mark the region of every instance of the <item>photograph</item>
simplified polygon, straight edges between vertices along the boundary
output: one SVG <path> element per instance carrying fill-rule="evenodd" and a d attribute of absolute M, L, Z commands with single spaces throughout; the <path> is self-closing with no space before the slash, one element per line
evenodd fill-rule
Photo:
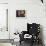
<path fill-rule="evenodd" d="M 16 17 L 25 17 L 25 10 L 16 10 Z"/>

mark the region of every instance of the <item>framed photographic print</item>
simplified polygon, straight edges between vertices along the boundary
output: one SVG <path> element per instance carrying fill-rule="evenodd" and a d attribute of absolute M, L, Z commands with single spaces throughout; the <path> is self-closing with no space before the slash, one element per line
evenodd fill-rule
<path fill-rule="evenodd" d="M 16 17 L 25 17 L 25 10 L 16 10 Z"/>

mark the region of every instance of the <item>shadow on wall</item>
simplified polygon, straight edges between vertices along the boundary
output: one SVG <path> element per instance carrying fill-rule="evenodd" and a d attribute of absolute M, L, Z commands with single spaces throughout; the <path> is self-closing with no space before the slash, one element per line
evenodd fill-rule
<path fill-rule="evenodd" d="M 43 31 L 43 27 L 44 26 L 40 25 L 40 38 L 42 41 L 42 45 L 45 46 L 44 43 Z"/>

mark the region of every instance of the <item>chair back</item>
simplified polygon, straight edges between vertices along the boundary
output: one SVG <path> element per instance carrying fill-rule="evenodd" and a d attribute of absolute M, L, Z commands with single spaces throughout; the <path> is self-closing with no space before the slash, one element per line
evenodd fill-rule
<path fill-rule="evenodd" d="M 27 23 L 27 30 L 30 35 L 34 34 L 32 35 L 38 35 L 40 31 L 40 24 L 33 23 L 31 24 Z"/>

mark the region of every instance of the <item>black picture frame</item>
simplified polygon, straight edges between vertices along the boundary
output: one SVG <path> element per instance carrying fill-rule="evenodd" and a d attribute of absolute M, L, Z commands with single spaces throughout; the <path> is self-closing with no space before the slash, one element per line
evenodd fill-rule
<path fill-rule="evenodd" d="M 25 17 L 25 10 L 16 10 L 16 17 Z"/>

